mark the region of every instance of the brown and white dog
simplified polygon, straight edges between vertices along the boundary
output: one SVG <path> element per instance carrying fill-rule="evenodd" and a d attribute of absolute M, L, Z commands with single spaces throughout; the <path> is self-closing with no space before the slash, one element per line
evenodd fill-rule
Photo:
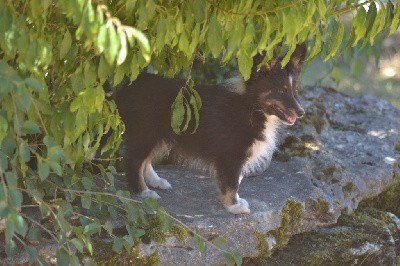
<path fill-rule="evenodd" d="M 171 186 L 167 180 L 159 177 L 152 167 L 152 160 L 158 153 L 167 150 L 185 160 L 199 162 L 215 171 L 222 202 L 228 211 L 235 214 L 250 212 L 248 202 L 238 195 L 239 184 L 244 176 L 259 168 L 265 169 L 270 162 L 276 143 L 276 131 L 281 123 L 292 125 L 296 120 L 304 115 L 304 111 L 300 105 L 297 92 L 299 85 L 299 74 L 308 48 L 303 44 L 297 46 L 288 64 L 283 69 L 278 58 L 273 59 L 267 64 L 257 69 L 263 58 L 259 55 L 254 58 L 254 64 L 250 78 L 246 81 L 237 78 L 228 80 L 225 84 L 208 86 L 199 84 L 195 88 L 201 96 L 202 104 L 198 129 L 194 134 L 175 135 L 171 127 L 171 107 L 180 88 L 184 87 L 185 81 L 165 78 L 150 74 L 142 74 L 131 84 L 117 90 L 117 103 L 119 111 L 126 128 L 125 136 L 126 148 L 126 175 L 131 189 L 144 197 L 160 198 L 158 194 L 147 186 L 169 190 Z"/>

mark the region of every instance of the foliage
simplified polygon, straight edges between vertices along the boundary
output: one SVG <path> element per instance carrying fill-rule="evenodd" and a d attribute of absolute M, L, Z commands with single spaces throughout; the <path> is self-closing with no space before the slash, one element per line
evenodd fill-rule
<path fill-rule="evenodd" d="M 259 51 L 266 53 L 265 62 L 272 58 L 275 52 L 281 53 L 286 64 L 297 43 L 308 42 L 310 50 L 308 61 L 320 53 L 328 60 L 353 47 L 372 46 L 377 35 L 382 32 L 393 33 L 399 25 L 400 2 L 366 0 L 363 4 L 356 1 L 299 0 L 295 1 L 222 1 L 200 0 L 183 1 L 125 0 L 106 1 L 68 0 L 53 1 L 49 0 L 0 0 L 0 217 L 6 220 L 5 240 L 8 256 L 15 254 L 18 242 L 24 247 L 33 262 L 44 263 L 30 243 L 39 239 L 42 232 L 59 243 L 58 263 L 78 264 L 78 260 L 71 250 L 73 246 L 80 252 L 93 250 L 92 238 L 103 231 L 112 237 L 114 250 L 129 249 L 146 233 L 148 222 L 156 215 L 162 232 L 170 230 L 171 226 L 165 212 L 154 201 L 132 202 L 129 195 L 115 188 L 113 167 L 105 167 L 97 161 L 86 160 L 100 147 L 100 141 L 107 139 L 101 150 L 110 164 L 115 163 L 114 155 L 121 141 L 121 135 L 124 129 L 114 102 L 102 88 L 106 80 L 117 86 L 126 75 L 133 81 L 144 69 L 170 77 L 186 71 L 189 81 L 172 106 L 172 126 L 177 133 L 185 130 L 191 118 L 199 123 L 201 102 L 190 81 L 190 70 L 195 59 L 207 62 L 211 57 L 219 59 L 223 65 L 237 59 L 238 69 L 245 79 L 249 78 L 253 63 L 252 58 Z M 112 224 L 99 218 L 109 216 L 113 220 L 126 218 L 128 235 L 123 236 L 113 235 Z M 45 227 L 22 212 L 27 207 L 37 207 L 43 216 L 53 221 L 52 227 Z M 106 178 L 96 181 L 85 165 L 97 170 Z M 352 25 L 348 29 L 341 18 L 341 14 L 351 14 Z M 204 242 L 196 241 L 203 251 Z M 239 264 L 237 255 L 230 259 Z"/>

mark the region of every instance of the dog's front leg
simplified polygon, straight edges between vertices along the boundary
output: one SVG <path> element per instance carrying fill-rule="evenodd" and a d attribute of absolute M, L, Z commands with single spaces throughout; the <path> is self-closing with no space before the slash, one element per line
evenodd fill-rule
<path fill-rule="evenodd" d="M 231 162 L 226 164 L 220 162 L 217 166 L 217 180 L 220 193 L 221 200 L 225 207 L 230 213 L 237 214 L 249 213 L 250 211 L 248 202 L 244 199 L 239 197 L 238 192 L 239 185 L 243 177 L 241 174 L 241 164 L 236 165 Z"/>

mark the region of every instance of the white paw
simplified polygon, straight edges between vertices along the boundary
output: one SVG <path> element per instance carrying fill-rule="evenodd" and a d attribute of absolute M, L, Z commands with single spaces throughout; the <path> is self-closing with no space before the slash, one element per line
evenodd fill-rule
<path fill-rule="evenodd" d="M 166 189 L 172 189 L 172 187 L 171 185 L 166 179 L 162 178 L 157 178 L 159 179 L 148 179 L 147 181 L 147 185 L 148 185 L 155 188 Z"/>
<path fill-rule="evenodd" d="M 237 201 L 238 201 L 236 204 L 225 206 L 228 211 L 229 212 L 235 214 L 239 214 L 250 213 L 249 205 L 247 201 L 246 200 L 242 198 L 238 198 Z"/>
<path fill-rule="evenodd" d="M 166 189 L 171 189 L 172 187 L 170 183 L 165 179 L 164 178 L 160 178 L 156 172 L 154 170 L 151 164 L 149 163 L 145 166 L 144 176 L 146 184 L 150 186 L 155 188 Z"/>
<path fill-rule="evenodd" d="M 148 197 L 156 199 L 162 198 L 158 195 L 158 193 L 154 191 L 147 188 L 148 189 L 143 190 L 140 194 L 140 197 L 145 198 L 150 198 Z"/>

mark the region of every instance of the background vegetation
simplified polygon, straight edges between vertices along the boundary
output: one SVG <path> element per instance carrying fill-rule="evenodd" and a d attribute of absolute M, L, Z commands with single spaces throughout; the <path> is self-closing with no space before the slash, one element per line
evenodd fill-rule
<path fill-rule="evenodd" d="M 0 217 L 5 224 L 4 239 L 8 256 L 14 256 L 21 247 L 29 254 L 31 262 L 45 264 L 44 260 L 37 256 L 35 243 L 48 236 L 58 243 L 57 259 L 59 264 L 79 264 L 77 253 L 93 253 L 93 238 L 103 232 L 112 239 L 114 251 L 131 250 L 144 237 L 161 241 L 174 227 L 171 218 L 152 200 L 141 202 L 132 200 L 128 192 L 118 191 L 114 185 L 115 153 L 121 142 L 121 135 L 124 129 L 115 104 L 102 87 L 105 81 L 117 86 L 126 75 L 133 81 L 140 72 L 145 70 L 170 77 L 180 73 L 188 79 L 188 86 L 181 89 L 190 91 L 191 98 L 178 97 L 173 106 L 172 125 L 178 133 L 184 117 L 189 115 L 197 120 L 201 103 L 191 85 L 191 70 L 195 60 L 206 64 L 215 57 L 222 66 L 234 62 L 245 79 L 249 77 L 254 55 L 258 52 L 266 52 L 265 62 L 272 58 L 274 52 L 281 53 L 285 65 L 298 43 L 307 42 L 309 49 L 309 61 L 318 55 L 325 62 L 344 53 L 352 53 L 363 48 L 378 55 L 380 34 L 393 34 L 399 26 L 400 1 L 381 0 L 351 1 L 324 0 L 230 1 L 195 0 L 189 1 L 155 0 L 58 0 L 0 0 Z M 229 263 L 240 264 L 240 256 L 229 251 L 222 239 L 213 243 L 224 252 Z M 125 220 L 126 233 L 118 234 L 113 230 L 115 220 Z M 101 139 L 106 143 L 101 149 L 102 159 L 87 160 L 100 146 Z M 39 209 L 41 219 L 35 219 L 25 213 L 30 209 Z M 97 179 L 91 174 L 95 169 L 105 178 Z M 205 246 L 199 236 L 196 241 L 203 252 Z"/>

